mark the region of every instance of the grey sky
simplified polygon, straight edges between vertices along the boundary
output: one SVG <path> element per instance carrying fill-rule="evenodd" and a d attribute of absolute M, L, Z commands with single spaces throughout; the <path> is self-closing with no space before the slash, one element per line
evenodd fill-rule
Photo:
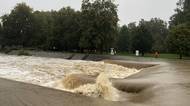
<path fill-rule="evenodd" d="M 170 16 L 173 14 L 174 14 L 174 10 L 176 7 L 176 2 L 179 0 L 116 0 L 117 4 L 119 4 L 118 10 L 118 14 L 120 19 L 120 24 L 127 24 L 131 22 L 139 21 L 141 19 L 149 20 L 149 19 L 154 17 L 158 17 L 166 21 L 168 21 Z M 54 9 L 52 10 L 57 10 L 63 7 L 64 6 L 70 6 L 78 10 L 80 9 L 81 3 L 82 0 L 0 0 L 0 16 L 6 13 L 9 13 L 11 9 L 13 9 L 16 4 L 16 3 L 25 2 L 35 10 L 49 10 Z"/>

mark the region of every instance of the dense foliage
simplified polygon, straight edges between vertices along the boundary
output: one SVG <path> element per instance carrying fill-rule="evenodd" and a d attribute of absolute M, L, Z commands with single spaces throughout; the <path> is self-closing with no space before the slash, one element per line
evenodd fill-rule
<path fill-rule="evenodd" d="M 117 25 L 118 21 L 117 10 L 117 6 L 110 0 L 96 0 L 92 2 L 88 0 L 83 0 L 82 4 L 81 11 L 76 11 L 69 7 L 65 7 L 57 11 L 34 11 L 28 6 L 24 3 L 20 3 L 16 5 L 16 7 L 12 10 L 10 14 L 5 14 L 7 15 L 2 16 L 3 30 L 4 36 L 1 35 L 1 45 L 5 46 L 14 46 L 28 48 L 35 48 L 47 50 L 72 51 L 88 50 L 91 51 L 99 51 L 101 52 L 109 50 L 114 44 L 117 33 Z"/>
<path fill-rule="evenodd" d="M 83 0 L 82 5 L 81 16 L 82 20 L 81 25 L 82 35 L 80 39 L 79 46 L 83 49 L 94 50 L 98 50 L 101 52 L 108 50 L 113 46 L 117 33 L 117 24 L 118 20 L 117 11 L 117 6 L 114 4 L 113 4 L 111 0 L 97 0 L 92 3 L 91 2 L 90 0 Z"/>
<path fill-rule="evenodd" d="M 171 51 L 172 51 L 179 54 L 181 60 L 183 54 L 184 55 L 190 55 L 190 31 L 189 33 L 190 29 L 190 0 L 179 0 L 178 4 L 177 2 L 178 8 L 176 10 L 176 14 L 175 14 L 171 17 L 170 26 L 170 36 L 168 38 L 168 45 Z"/>
<path fill-rule="evenodd" d="M 8 15 L 4 15 L 2 18 L 4 33 L 2 37 L 2 41 L 1 41 L 3 45 L 7 45 L 10 46 L 15 45 L 19 45 L 25 47 L 32 46 L 33 43 L 31 39 L 33 38 L 34 34 L 33 35 L 34 29 L 34 17 L 32 13 L 32 9 L 24 4 L 25 3 L 20 3 L 22 4 L 18 4 L 11 12 L 12 13 Z"/>
<path fill-rule="evenodd" d="M 1 40 L 3 35 L 3 31 L 1 23 L 0 24 L 0 41 L 1 41 L 3 40 Z M 0 43 L 1 46 L 1 42 Z"/>
<path fill-rule="evenodd" d="M 120 52 L 121 51 L 126 51 L 133 52 L 136 50 L 141 50 L 139 51 L 143 54 L 142 55 L 147 52 L 155 52 L 153 51 L 161 52 L 165 52 L 167 51 L 166 44 L 166 39 L 168 35 L 167 23 L 162 20 L 157 18 L 154 18 L 149 21 L 141 20 L 137 26 L 135 23 L 131 23 L 127 25 L 129 26 L 124 25 L 120 28 L 117 42 L 117 46 Z"/>
<path fill-rule="evenodd" d="M 119 32 L 117 42 L 117 49 L 122 52 L 123 51 L 130 51 L 130 36 L 128 27 L 125 25 L 123 25 L 119 30 Z"/>
<path fill-rule="evenodd" d="M 151 50 L 152 46 L 152 37 L 150 33 L 146 27 L 146 23 L 145 25 L 144 21 L 142 21 L 138 24 L 140 25 L 136 28 L 136 32 L 135 35 L 132 36 L 132 43 L 133 51 L 135 50 L 139 50 L 142 55 L 143 57 L 145 52 L 149 52 Z"/>
<path fill-rule="evenodd" d="M 180 55 L 180 59 L 182 59 L 182 55 L 188 55 L 188 54 L 190 51 L 190 26 L 186 26 L 185 24 L 181 24 L 171 29 L 171 35 L 170 35 L 168 40 L 169 46 L 172 51 L 174 51 Z"/>
<path fill-rule="evenodd" d="M 69 51 L 74 52 L 72 51 L 83 52 L 85 51 L 90 52 L 100 52 L 100 53 L 109 51 L 112 47 L 116 48 L 120 52 L 129 52 L 133 53 L 135 50 L 139 50 L 142 55 L 147 52 L 170 52 L 179 53 L 181 59 L 183 55 L 190 55 L 190 38 L 189 40 L 190 32 L 190 0 L 178 0 L 176 12 L 171 18 L 171 20 L 169 23 L 169 29 L 166 22 L 158 18 L 152 18 L 150 21 L 140 20 L 138 24 L 134 23 L 131 23 L 127 25 L 119 26 L 118 24 L 117 5 L 111 0 L 82 0 L 81 11 L 77 11 L 69 7 L 64 7 L 57 11 L 35 11 L 24 3 L 17 4 L 10 14 L 3 15 L 1 18 L 0 31 L 0 44 L 2 48 L 9 48 L 13 47 L 20 48 L 29 48 L 46 50 Z"/>

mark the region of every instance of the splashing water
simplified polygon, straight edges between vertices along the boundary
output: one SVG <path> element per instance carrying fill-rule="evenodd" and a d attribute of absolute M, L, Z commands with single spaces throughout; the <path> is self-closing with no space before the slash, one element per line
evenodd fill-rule
<path fill-rule="evenodd" d="M 97 97 L 101 97 L 107 100 L 114 101 L 120 101 L 119 91 L 115 88 L 112 85 L 112 84 L 109 79 L 108 75 L 105 73 L 99 73 L 101 74 L 97 77 L 96 82 L 95 84 L 85 84 L 78 87 L 74 89 L 65 89 L 64 85 L 63 87 L 62 84 L 63 83 L 59 83 L 57 88 L 60 89 L 66 90 L 70 92 L 81 94 L 86 96 Z M 73 77 L 72 75 L 68 77 Z M 72 80 L 73 80 L 73 78 L 69 79 Z M 74 81 L 77 81 L 75 78 Z M 81 83 L 79 80 L 78 83 Z M 67 83 L 66 81 L 65 83 Z"/>
<path fill-rule="evenodd" d="M 117 93 L 115 88 L 113 88 L 111 83 L 108 78 L 124 78 L 129 76 L 140 71 L 140 70 L 133 69 L 122 67 L 123 66 L 109 64 L 102 62 L 83 61 L 79 60 L 69 60 L 54 58 L 50 58 L 26 56 L 12 56 L 4 55 L 0 54 L 0 77 L 23 82 L 30 83 L 42 86 L 48 87 L 70 91 L 70 90 L 64 88 L 63 84 L 59 82 L 58 81 L 64 78 L 68 75 L 73 74 L 83 74 L 95 76 L 99 75 L 96 80 L 96 84 L 88 84 L 81 86 L 80 86 L 71 92 L 79 93 L 83 93 L 88 96 L 98 97 L 100 96 L 108 100 L 117 100 Z M 84 90 L 81 92 L 80 88 Z M 59 86 L 57 86 L 57 83 L 59 83 Z"/>
<path fill-rule="evenodd" d="M 97 88 L 99 91 L 102 97 L 105 97 L 103 98 L 107 100 L 118 101 L 119 100 L 119 96 L 118 92 L 120 92 L 115 88 L 113 87 L 111 82 L 110 81 L 108 75 L 106 73 L 102 73 L 97 77 L 96 84 Z"/>

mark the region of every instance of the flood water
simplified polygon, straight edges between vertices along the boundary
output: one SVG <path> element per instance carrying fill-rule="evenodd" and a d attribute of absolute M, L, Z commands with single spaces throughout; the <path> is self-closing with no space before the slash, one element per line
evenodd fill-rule
<path fill-rule="evenodd" d="M 140 71 L 140 70 L 128 68 L 117 65 L 110 64 L 102 62 L 83 61 L 81 60 L 69 60 L 54 58 L 50 58 L 26 56 L 14 56 L 0 54 L 0 77 L 3 78 L 34 84 L 47 87 L 59 89 L 77 93 L 78 92 L 83 92 L 83 94 L 87 96 L 98 97 L 99 94 L 102 90 L 99 89 L 105 89 L 101 87 L 107 87 L 106 89 L 113 90 L 108 92 L 110 93 L 114 93 L 114 88 L 112 88 L 111 82 L 109 82 L 108 78 L 121 78 L 119 79 L 125 78 Z M 60 80 L 64 79 L 64 77 L 73 74 L 83 74 L 92 76 L 96 76 L 100 74 L 101 79 L 97 79 L 95 84 L 87 84 L 79 87 L 73 90 L 69 89 L 65 89 L 64 87 L 60 87 L 56 86 L 56 83 Z M 108 98 L 108 100 L 115 100 L 112 98 Z M 102 78 L 101 73 L 105 74 Z M 99 91 L 99 93 L 95 94 L 94 93 Z"/>
<path fill-rule="evenodd" d="M 56 105 L 60 106 L 64 105 L 83 106 L 90 106 L 88 105 L 97 106 L 152 106 L 189 106 L 190 90 L 190 60 L 159 60 L 154 61 L 153 59 L 144 59 L 140 61 L 142 63 L 159 64 L 155 66 L 143 69 L 140 73 L 140 70 L 135 71 L 127 68 L 115 65 L 107 64 L 103 62 L 79 61 L 50 58 L 32 57 L 28 57 L 20 56 L 22 57 L 4 55 L 0 55 L 0 88 L 1 91 L 0 104 L 19 106 L 31 105 L 32 102 L 34 106 L 39 106 L 43 105 L 48 106 Z M 83 96 L 77 94 L 73 94 L 66 92 L 59 91 L 42 87 L 6 80 L 1 78 L 5 78 L 34 84 L 54 88 L 56 88 L 52 83 L 58 80 L 62 80 L 71 75 L 79 74 L 92 75 L 95 80 L 94 83 L 86 84 L 75 89 L 73 92 L 83 94 L 87 96 Z M 121 95 L 125 100 L 124 101 L 116 100 L 120 97 L 118 90 L 121 90 L 124 95 Z M 85 97 L 88 96 L 99 97 L 99 93 L 106 100 L 95 98 Z M 130 57 L 121 57 L 127 60 L 124 61 L 118 60 L 119 62 L 128 63 Z M 109 81 L 109 77 L 116 78 L 121 78 L 128 77 L 124 79 L 118 79 Z M 133 58 L 138 64 L 140 58 Z M 138 74 L 132 75 L 136 72 L 139 72 Z M 120 101 L 118 102 L 111 102 L 113 101 Z M 130 75 L 133 76 L 126 77 Z M 65 89 L 59 88 L 63 90 Z M 121 73 L 123 74 L 116 74 Z"/>

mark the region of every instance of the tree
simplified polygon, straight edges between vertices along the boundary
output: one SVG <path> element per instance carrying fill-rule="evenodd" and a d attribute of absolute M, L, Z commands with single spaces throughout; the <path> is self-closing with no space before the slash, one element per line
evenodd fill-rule
<path fill-rule="evenodd" d="M 129 36 L 128 34 L 129 40 L 128 38 L 129 44 L 128 49 L 129 47 L 129 52 L 134 52 L 135 48 L 134 50 L 132 43 L 133 45 L 133 37 L 136 36 L 137 32 L 137 29 L 138 25 L 137 27 L 136 22 L 131 22 L 133 23 L 129 23 L 128 26 L 128 30 Z"/>
<path fill-rule="evenodd" d="M 73 9 L 69 7 L 65 8 L 63 8 L 59 10 L 56 17 L 58 18 L 56 19 L 55 20 L 55 26 L 56 24 L 55 29 L 56 39 L 57 45 L 59 49 L 66 50 L 66 51 L 71 50 L 78 49 L 79 47 L 78 48 L 78 44 L 80 37 L 80 25 L 79 27 L 80 21 L 80 12 L 76 11 Z"/>
<path fill-rule="evenodd" d="M 1 23 L 0 24 L 0 37 L 2 34 L 3 29 Z"/>
<path fill-rule="evenodd" d="M 171 29 L 171 33 L 169 37 L 168 38 L 168 44 L 171 50 L 174 51 L 174 52 L 179 54 L 180 59 L 182 59 L 182 57 L 184 54 L 188 54 L 190 51 L 190 29 L 189 25 L 183 24 L 181 24 Z"/>
<path fill-rule="evenodd" d="M 152 49 L 153 51 L 166 52 L 167 48 L 166 47 L 166 39 L 169 33 L 169 31 L 167 27 L 167 23 L 162 20 L 158 18 L 153 18 L 149 21 L 145 21 L 144 24 L 146 26 L 152 37 L 153 41 Z"/>
<path fill-rule="evenodd" d="M 170 26 L 170 32 L 171 32 L 169 37 L 168 38 L 168 46 L 170 49 L 172 51 L 179 54 L 180 59 L 182 59 L 182 56 L 186 54 L 186 55 L 189 54 L 190 50 L 190 19 L 190 1 L 188 0 L 179 0 L 179 2 L 177 4 L 178 8 L 177 6 L 176 13 L 171 17 Z"/>
<path fill-rule="evenodd" d="M 117 42 L 117 47 L 119 51 L 129 51 L 129 46 L 130 44 L 129 39 L 130 41 L 129 33 L 128 29 L 126 25 L 123 25 L 120 30 L 119 33 L 118 39 Z"/>
<path fill-rule="evenodd" d="M 5 41 L 5 45 L 10 45 L 8 46 L 14 45 L 18 46 L 19 45 L 25 47 L 32 46 L 32 42 L 31 41 L 33 35 L 34 29 L 34 25 L 33 27 L 34 22 L 34 18 L 32 13 L 32 9 L 24 3 L 20 3 L 12 10 L 10 15 L 4 15 L 2 18 L 2 19 L 4 30 L 5 34 L 4 32 L 3 40 Z"/>
<path fill-rule="evenodd" d="M 10 14 L 7 14 L 2 17 L 3 28 L 2 44 L 8 46 L 21 46 L 24 48 L 31 47 L 39 49 L 48 50 L 70 51 L 83 49 L 103 51 L 107 50 L 114 45 L 118 32 L 117 22 L 118 22 L 117 10 L 117 6 L 110 0 L 96 0 L 92 2 L 88 0 L 83 0 L 81 11 L 76 11 L 69 7 L 65 7 L 57 11 L 34 11 L 28 6 L 24 3 L 17 4 Z"/>
<path fill-rule="evenodd" d="M 152 37 L 150 33 L 145 25 L 143 20 L 141 20 L 138 27 L 137 27 L 135 32 L 133 36 L 132 37 L 132 45 L 133 51 L 135 50 L 139 50 L 141 53 L 143 57 L 145 53 L 145 52 L 149 52 L 151 50 L 152 46 Z"/>
<path fill-rule="evenodd" d="M 0 46 L 2 46 L 2 42 L 3 30 L 1 23 L 0 24 Z"/>
<path fill-rule="evenodd" d="M 110 47 L 112 47 L 115 41 L 117 33 L 117 24 L 118 20 L 117 11 L 117 6 L 110 0 L 96 0 L 92 2 L 89 0 L 83 0 L 82 3 L 81 14 L 82 18 L 81 23 L 82 35 L 79 42 L 79 46 L 84 49 L 94 50 L 95 49 L 100 50 L 98 51 L 103 52 L 103 50 L 109 50 Z"/>
<path fill-rule="evenodd" d="M 170 28 L 171 28 L 183 23 L 190 23 L 190 1 L 188 0 L 179 0 L 177 4 L 177 8 L 175 10 L 176 13 L 170 18 Z"/>
<path fill-rule="evenodd" d="M 55 23 L 54 14 L 57 13 L 53 11 L 49 12 L 50 11 L 45 12 L 41 11 L 42 12 L 38 11 L 36 11 L 32 14 L 34 14 L 35 20 L 35 32 L 34 41 L 36 45 L 35 45 L 36 47 L 41 49 L 48 50 L 53 48 L 53 43 L 52 45 L 54 34 L 54 29 L 55 25 L 53 24 Z"/>

